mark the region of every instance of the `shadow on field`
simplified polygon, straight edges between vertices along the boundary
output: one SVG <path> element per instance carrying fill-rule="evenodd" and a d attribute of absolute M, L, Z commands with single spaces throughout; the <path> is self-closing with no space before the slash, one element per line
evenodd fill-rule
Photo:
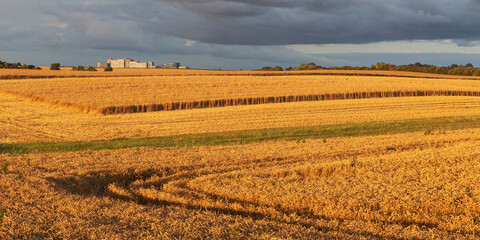
<path fill-rule="evenodd" d="M 92 196 L 99 197 L 108 197 L 122 201 L 131 202 L 142 205 L 176 206 L 196 211 L 210 211 L 215 213 L 241 217 L 256 220 L 264 220 L 286 224 L 291 224 L 300 225 L 306 229 L 313 228 L 317 231 L 322 233 L 331 232 L 336 232 L 354 236 L 360 236 L 368 238 L 391 239 L 401 239 L 394 237 L 390 237 L 365 231 L 356 231 L 343 228 L 341 224 L 345 221 L 357 220 L 355 219 L 345 219 L 314 215 L 304 211 L 285 210 L 280 207 L 273 207 L 276 211 L 286 216 L 293 214 L 301 217 L 300 221 L 285 220 L 271 215 L 259 212 L 246 210 L 237 210 L 227 207 L 205 207 L 200 204 L 186 204 L 181 201 L 157 199 L 152 197 L 147 197 L 129 190 L 134 182 L 137 186 L 140 181 L 140 188 L 145 189 L 152 187 L 156 189 L 162 189 L 164 185 L 171 181 L 182 179 L 191 179 L 200 175 L 190 170 L 183 170 L 184 174 L 177 175 L 178 171 L 182 172 L 182 170 L 176 169 L 161 170 L 157 169 L 150 169 L 142 172 L 132 171 L 120 174 L 113 174 L 110 172 L 97 172 L 86 175 L 80 175 L 65 177 L 50 177 L 46 178 L 53 186 L 58 191 L 65 191 L 72 194 L 88 197 Z M 411 226 L 416 226 L 421 229 L 438 229 L 438 225 L 425 222 L 397 221 L 385 221 L 379 220 L 375 222 L 381 225 L 400 225 L 405 228 Z M 184 189 L 190 199 L 198 195 L 206 196 L 209 200 L 214 202 L 220 199 L 226 199 L 225 196 L 195 191 L 184 186 Z M 256 203 L 243 201 L 236 199 L 227 199 L 229 203 L 238 203 L 244 206 L 247 205 L 255 207 L 269 207 Z M 325 226 L 319 226 L 314 223 L 316 219 L 330 221 L 334 220 L 338 222 L 337 226 L 333 227 Z M 108 187 L 112 185 L 117 186 L 127 191 L 127 194 L 122 194 L 116 193 Z M 157 181 L 144 183 L 154 175 L 163 177 Z M 472 234 L 456 231 L 446 231 L 452 233 Z M 178 198 L 184 198 L 179 195 Z"/>

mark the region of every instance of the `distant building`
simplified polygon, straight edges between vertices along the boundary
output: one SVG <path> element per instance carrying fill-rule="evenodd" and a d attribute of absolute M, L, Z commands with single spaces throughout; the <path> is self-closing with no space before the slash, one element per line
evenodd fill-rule
<path fill-rule="evenodd" d="M 172 63 L 160 65 L 154 66 L 157 68 L 173 69 L 176 69 L 180 68 L 180 63 L 176 62 L 178 63 Z"/>
<path fill-rule="evenodd" d="M 110 64 L 105 62 L 104 63 L 100 62 L 98 62 L 97 65 L 98 68 L 105 68 L 110 67 Z"/>
<path fill-rule="evenodd" d="M 154 62 L 142 62 L 136 61 L 133 59 L 128 58 L 122 59 L 118 59 L 114 60 L 111 58 L 104 62 L 105 63 L 99 62 L 97 63 L 97 67 L 101 67 L 103 68 L 107 67 L 116 68 L 154 68 Z"/>
<path fill-rule="evenodd" d="M 112 60 L 114 59 L 110 58 L 105 62 L 98 62 L 96 67 L 103 68 L 109 67 L 114 68 L 155 68 L 176 69 L 180 68 L 184 69 L 187 69 L 188 67 L 181 66 L 179 62 L 166 64 L 158 65 L 154 65 L 154 62 L 139 62 L 129 58 Z"/>

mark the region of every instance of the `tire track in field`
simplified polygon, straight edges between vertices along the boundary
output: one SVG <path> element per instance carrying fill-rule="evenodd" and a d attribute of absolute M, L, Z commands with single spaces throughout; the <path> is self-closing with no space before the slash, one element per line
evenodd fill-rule
<path fill-rule="evenodd" d="M 466 141 L 473 141 L 470 137 L 455 140 L 394 145 L 387 147 L 381 147 L 370 149 L 366 152 L 361 150 L 341 151 L 330 153 L 322 153 L 308 156 L 308 159 L 293 156 L 284 158 L 272 157 L 261 159 L 254 159 L 241 164 L 192 165 L 187 166 L 156 168 L 149 169 L 138 172 L 133 168 L 122 174 L 112 174 L 107 171 L 89 173 L 81 176 L 53 177 L 46 178 L 58 191 L 66 191 L 73 194 L 112 198 L 124 201 L 132 201 L 142 205 L 162 205 L 177 206 L 189 209 L 211 211 L 220 214 L 239 216 L 256 220 L 265 220 L 287 224 L 300 225 L 306 228 L 314 228 L 319 232 L 336 231 L 351 235 L 357 234 L 367 237 L 397 239 L 393 236 L 377 235 L 367 230 L 359 231 L 349 230 L 347 225 L 343 226 L 343 222 L 356 221 L 367 221 L 360 218 L 332 218 L 327 216 L 315 214 L 305 209 L 288 209 L 276 204 L 269 205 L 238 198 L 221 195 L 204 190 L 202 186 L 191 185 L 191 182 L 201 178 L 206 179 L 220 177 L 224 175 L 233 174 L 237 171 L 247 169 L 267 169 L 271 167 L 283 167 L 288 169 L 292 166 L 314 159 L 343 159 L 348 162 L 352 158 L 371 156 L 382 156 L 394 153 L 420 149 L 442 148 Z M 387 220 L 379 220 L 378 223 L 385 225 L 397 224 L 405 228 L 414 226 L 430 229 L 438 229 L 437 224 L 425 222 Z M 337 221 L 338 225 L 334 227 L 320 226 L 314 222 L 319 221 Z M 450 233 L 471 234 L 471 232 L 452 231 Z M 334 164 L 332 168 L 344 166 L 342 165 Z M 40 171 L 48 171 L 45 169 L 36 169 Z"/>

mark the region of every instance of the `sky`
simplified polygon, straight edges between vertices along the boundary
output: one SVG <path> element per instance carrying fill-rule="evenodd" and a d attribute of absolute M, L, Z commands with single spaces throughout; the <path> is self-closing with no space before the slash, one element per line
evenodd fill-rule
<path fill-rule="evenodd" d="M 66 0 L 0 0 L 0 60 L 45 66 L 57 61 L 64 65 L 94 65 L 109 58 L 132 58 L 139 61 L 153 61 L 157 64 L 176 62 L 195 68 L 222 69 L 256 69 L 266 66 L 297 66 L 305 62 L 313 62 L 324 67 L 341 66 L 369 66 L 378 62 L 387 62 L 399 65 L 419 62 L 436 65 L 464 64 L 469 63 L 480 67 L 480 0 L 271 0 Z"/>

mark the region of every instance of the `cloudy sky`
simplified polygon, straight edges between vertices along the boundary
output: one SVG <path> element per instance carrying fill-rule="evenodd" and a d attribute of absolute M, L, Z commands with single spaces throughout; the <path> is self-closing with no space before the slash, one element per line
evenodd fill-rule
<path fill-rule="evenodd" d="M 97 61 L 105 61 L 108 57 L 119 58 L 129 57 L 142 61 L 152 60 L 156 63 L 180 62 L 185 65 L 197 68 L 247 69 L 279 65 L 283 67 L 294 66 L 311 61 L 323 66 L 367 66 L 381 61 L 399 64 L 419 62 L 438 65 L 443 65 L 472 63 L 476 66 L 480 66 L 480 0 L 276 0 L 71 0 L 0 0 L 0 60 L 47 66 L 54 62 L 59 62 L 63 65 L 95 65 Z"/>

